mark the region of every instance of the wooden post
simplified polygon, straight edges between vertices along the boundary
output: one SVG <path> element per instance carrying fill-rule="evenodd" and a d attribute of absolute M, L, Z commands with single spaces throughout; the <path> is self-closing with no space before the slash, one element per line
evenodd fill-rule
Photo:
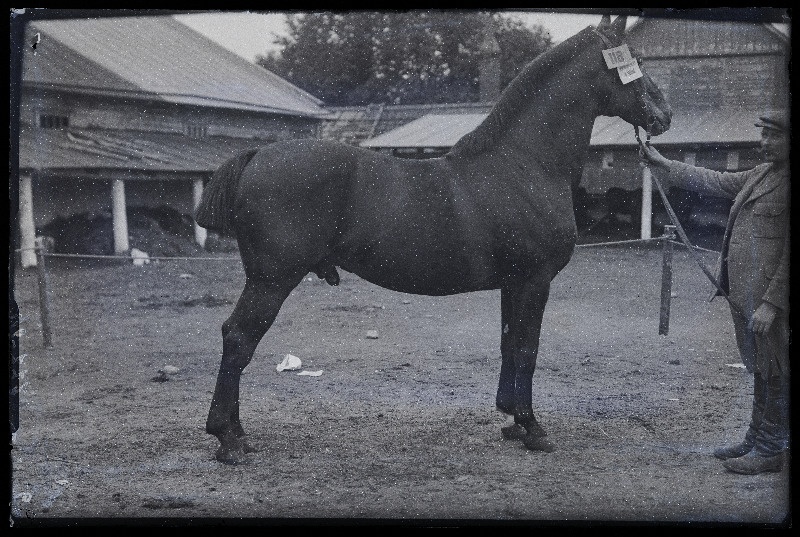
<path fill-rule="evenodd" d="M 193 209 L 196 210 L 200 203 L 203 192 L 203 178 L 194 179 L 193 186 Z M 196 243 L 204 248 L 207 237 L 207 230 L 194 222 L 194 232 Z"/>
<path fill-rule="evenodd" d="M 40 317 L 42 329 L 43 345 L 51 348 L 52 344 L 50 318 L 49 281 L 49 276 L 47 272 L 45 259 L 48 249 L 49 238 L 44 237 L 38 237 L 35 239 L 37 262 L 37 269 L 39 293 Z"/>
<path fill-rule="evenodd" d="M 22 268 L 27 268 L 36 266 L 37 262 L 37 255 L 34 250 L 35 246 L 35 226 L 33 212 L 32 187 L 32 179 L 30 175 L 20 175 L 19 200 L 19 225 L 21 256 L 21 264 Z"/>
<path fill-rule="evenodd" d="M 669 328 L 670 311 L 671 301 L 672 267 L 673 247 L 672 242 L 675 238 L 675 233 L 676 227 L 673 225 L 665 225 L 664 229 L 663 242 L 662 276 L 661 293 L 661 300 L 659 330 L 659 335 L 667 335 Z"/>
<path fill-rule="evenodd" d="M 652 180 L 650 166 L 644 166 L 642 173 L 642 200 L 640 238 L 643 239 L 651 239 L 652 214 Z"/>
<path fill-rule="evenodd" d="M 114 249 L 116 254 L 126 254 L 129 250 L 129 243 L 124 180 L 119 179 L 115 179 L 112 184 L 112 211 L 114 242 Z"/>

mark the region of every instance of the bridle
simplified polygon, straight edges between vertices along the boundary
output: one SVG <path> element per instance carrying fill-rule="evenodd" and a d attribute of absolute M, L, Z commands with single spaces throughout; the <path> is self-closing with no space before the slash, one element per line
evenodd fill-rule
<path fill-rule="evenodd" d="M 632 84 L 636 84 L 635 89 L 642 107 L 646 112 L 648 109 L 645 99 L 646 91 L 644 84 L 643 77 L 629 82 Z M 593 27 L 591 27 L 592 31 L 602 40 L 606 48 L 615 48 L 615 45 L 603 34 Z M 645 129 L 647 134 L 647 138 L 648 144 L 650 139 L 650 132 L 652 123 L 649 123 Z M 639 140 L 638 127 L 636 133 L 637 140 Z"/>

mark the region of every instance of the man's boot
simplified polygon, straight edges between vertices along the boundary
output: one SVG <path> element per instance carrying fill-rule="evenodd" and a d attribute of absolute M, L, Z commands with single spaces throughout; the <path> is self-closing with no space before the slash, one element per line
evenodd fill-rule
<path fill-rule="evenodd" d="M 719 448 L 714 451 L 714 457 L 723 460 L 741 457 L 750 453 L 753 448 L 753 444 L 749 442 L 745 441 L 735 445 Z"/>
<path fill-rule="evenodd" d="M 723 466 L 730 471 L 737 473 L 751 475 L 759 474 L 769 472 L 780 472 L 783 466 L 783 453 L 771 456 L 765 456 L 758 454 L 757 450 L 753 450 L 743 456 L 726 460 L 723 462 Z"/>

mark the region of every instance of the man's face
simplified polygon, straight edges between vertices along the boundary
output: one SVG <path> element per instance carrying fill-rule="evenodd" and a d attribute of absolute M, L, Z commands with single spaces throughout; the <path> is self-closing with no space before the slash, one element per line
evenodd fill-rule
<path fill-rule="evenodd" d="M 788 160 L 789 147 L 787 142 L 786 135 L 783 131 L 767 128 L 762 128 L 760 145 L 765 159 L 771 162 L 784 162 Z"/>

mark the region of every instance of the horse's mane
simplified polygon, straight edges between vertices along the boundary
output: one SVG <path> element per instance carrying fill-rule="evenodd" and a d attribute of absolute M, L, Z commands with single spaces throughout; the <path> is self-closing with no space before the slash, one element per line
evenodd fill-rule
<path fill-rule="evenodd" d="M 463 137 L 451 148 L 449 154 L 455 156 L 468 154 L 475 155 L 483 152 L 493 147 L 508 124 L 520 111 L 532 93 L 536 91 L 548 78 L 553 71 L 575 56 L 591 33 L 592 28 L 588 27 L 551 49 L 539 55 L 527 65 L 523 69 L 507 86 L 485 120 L 474 130 Z"/>

